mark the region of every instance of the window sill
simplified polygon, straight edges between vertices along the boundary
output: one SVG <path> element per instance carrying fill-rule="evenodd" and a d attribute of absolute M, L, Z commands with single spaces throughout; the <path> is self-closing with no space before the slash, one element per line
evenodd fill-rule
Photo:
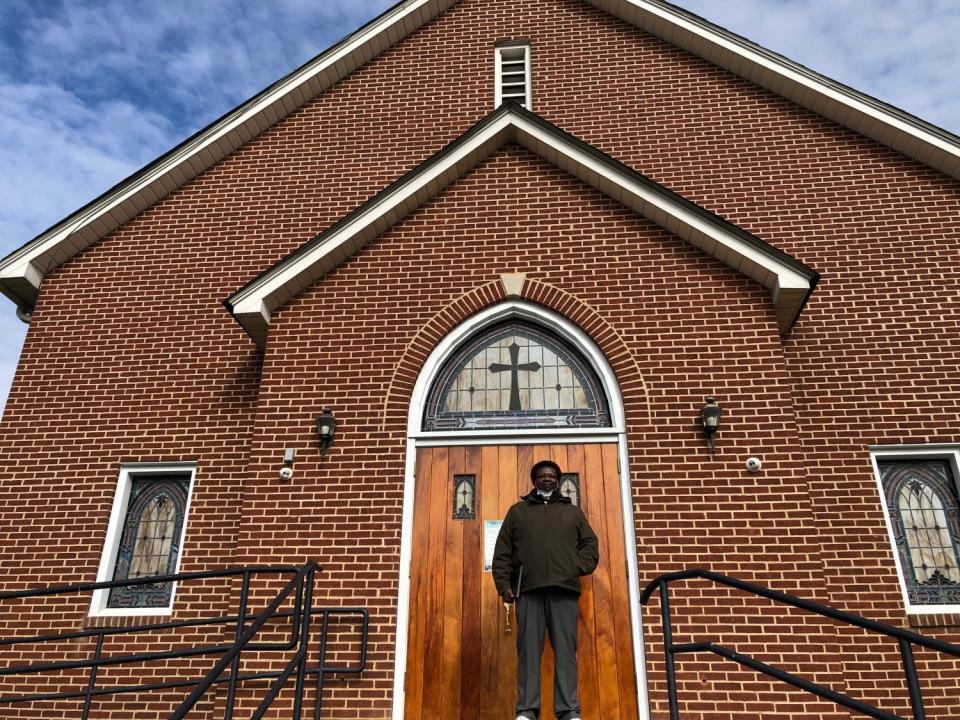
<path fill-rule="evenodd" d="M 154 614 L 122 615 L 88 615 L 83 622 L 84 629 L 99 628 L 115 628 L 138 627 L 171 621 L 172 611 L 166 610 L 160 613 Z"/>
<path fill-rule="evenodd" d="M 960 627 L 960 614 L 953 612 L 935 613 L 911 614 L 907 616 L 907 623 L 914 628 L 943 628 Z"/>

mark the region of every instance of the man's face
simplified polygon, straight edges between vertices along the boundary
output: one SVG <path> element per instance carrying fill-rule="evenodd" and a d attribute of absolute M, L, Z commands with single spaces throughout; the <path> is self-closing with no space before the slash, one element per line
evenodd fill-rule
<path fill-rule="evenodd" d="M 559 486 L 559 478 L 554 468 L 548 466 L 544 466 L 537 469 L 534 479 L 535 488 L 543 493 L 549 494 Z"/>

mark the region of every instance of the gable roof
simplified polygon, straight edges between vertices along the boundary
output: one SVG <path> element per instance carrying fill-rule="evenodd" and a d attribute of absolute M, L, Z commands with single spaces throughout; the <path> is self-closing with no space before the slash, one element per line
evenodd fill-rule
<path fill-rule="evenodd" d="M 667 189 L 511 101 L 490 114 L 462 136 L 237 291 L 224 303 L 254 340 L 263 348 L 273 312 L 506 144 L 516 142 L 771 290 L 779 331 L 785 334 L 791 327 L 820 276 L 816 272 L 794 258 Z"/>
<path fill-rule="evenodd" d="M 376 56 L 418 29 L 454 4 L 457 0 L 404 0 L 352 34 L 218 120 L 4 258 L 0 262 L 0 291 L 26 309 L 34 305 L 44 275 L 175 190 Z M 960 178 L 960 138 L 895 108 L 849 88 L 662 0 L 585 0 L 591 4 L 688 51 L 951 176 Z"/>

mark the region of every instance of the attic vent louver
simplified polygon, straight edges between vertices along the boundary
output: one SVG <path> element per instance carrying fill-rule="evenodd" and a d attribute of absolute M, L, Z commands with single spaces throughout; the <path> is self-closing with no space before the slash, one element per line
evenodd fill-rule
<path fill-rule="evenodd" d="M 504 101 L 511 100 L 531 110 L 530 75 L 530 46 L 525 43 L 498 46 L 495 50 L 495 108 L 500 106 Z"/>

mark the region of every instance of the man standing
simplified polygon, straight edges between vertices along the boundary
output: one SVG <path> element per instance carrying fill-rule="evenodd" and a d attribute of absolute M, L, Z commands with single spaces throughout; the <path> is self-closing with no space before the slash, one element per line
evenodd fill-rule
<path fill-rule="evenodd" d="M 582 512 L 559 491 L 561 471 L 558 465 L 550 461 L 540 461 L 530 470 L 534 489 L 510 508 L 498 535 L 492 565 L 492 574 L 498 593 L 505 603 L 517 602 L 518 697 L 516 706 L 517 720 L 538 720 L 540 713 L 540 668 L 544 642 L 544 632 L 548 633 L 555 654 L 554 707 L 557 720 L 579 720 L 581 711 L 577 691 L 577 626 L 580 576 L 592 574 L 598 563 L 598 540 Z"/>

